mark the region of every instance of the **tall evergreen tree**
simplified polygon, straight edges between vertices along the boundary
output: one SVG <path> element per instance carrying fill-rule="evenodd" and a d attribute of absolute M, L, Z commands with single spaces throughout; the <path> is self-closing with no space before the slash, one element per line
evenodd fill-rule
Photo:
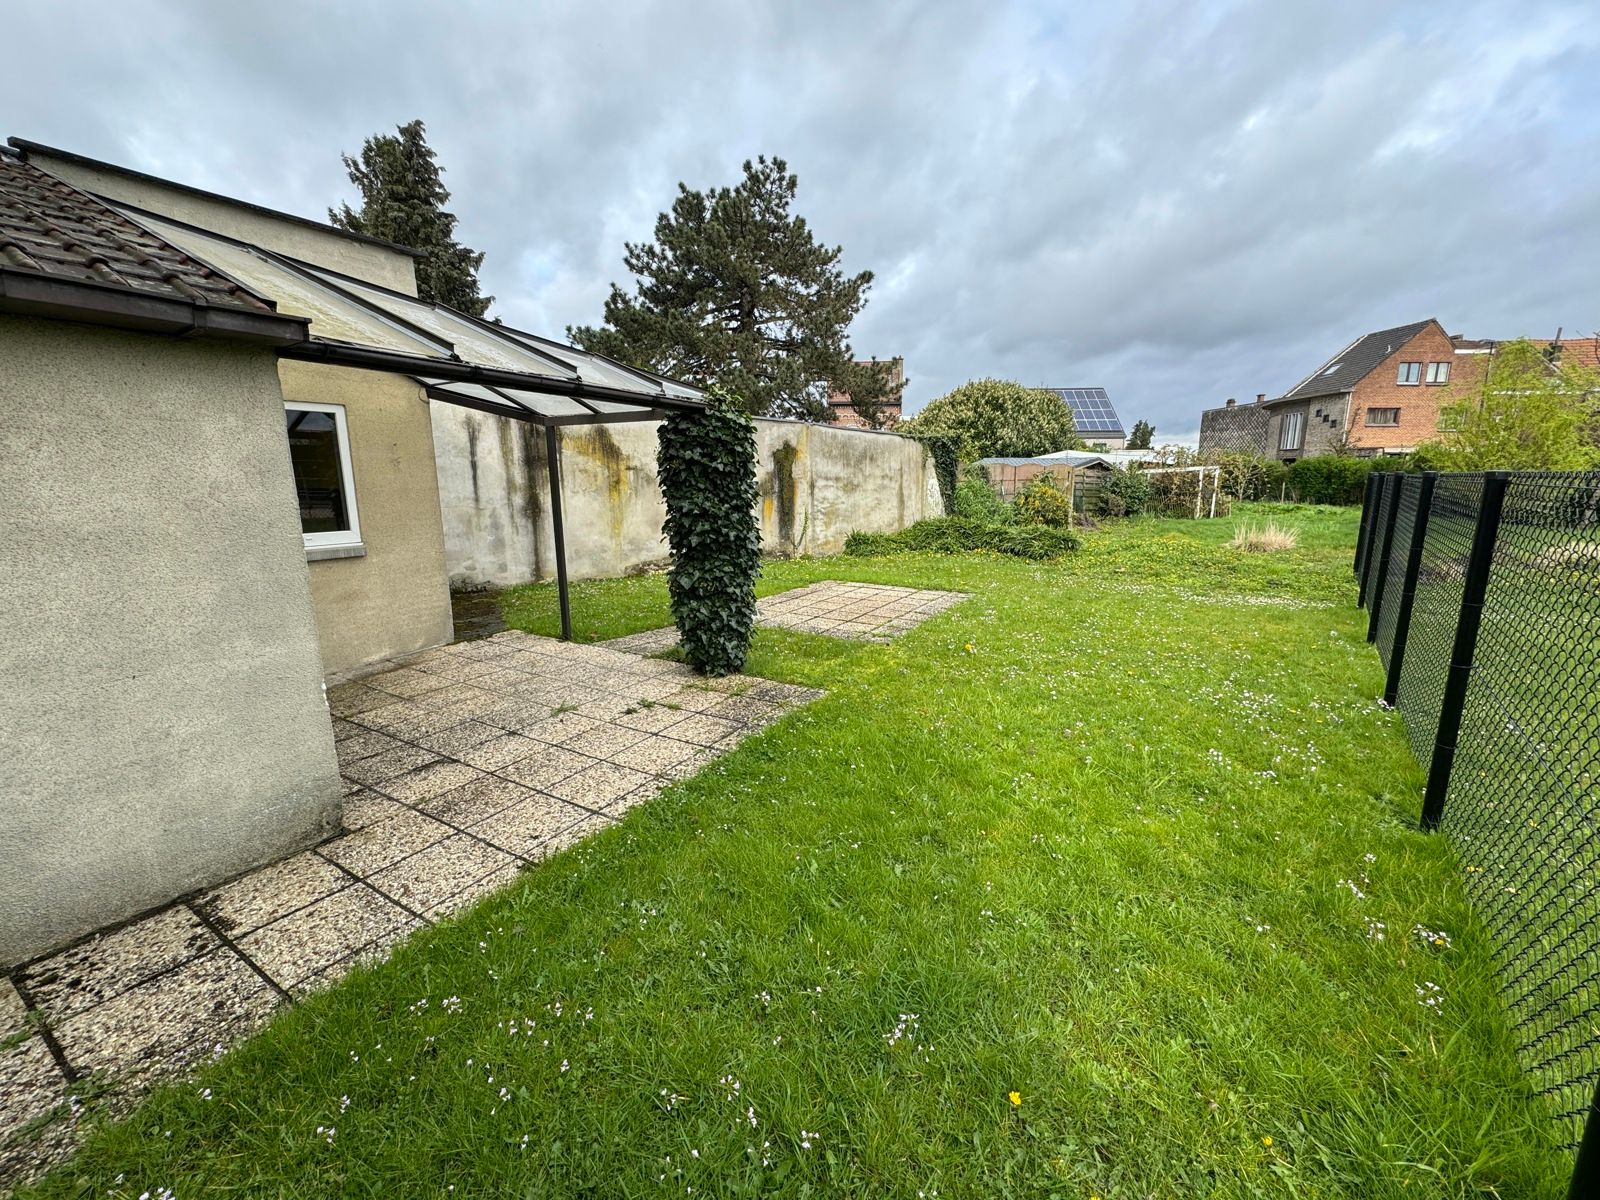
<path fill-rule="evenodd" d="M 1150 449 L 1155 428 L 1148 422 L 1143 419 L 1136 421 L 1131 431 L 1126 444 L 1129 449 Z"/>
<path fill-rule="evenodd" d="M 872 272 L 846 277 L 839 267 L 841 248 L 819 245 L 803 218 L 790 214 L 798 182 L 781 158 L 743 163 L 744 178 L 735 186 L 694 192 L 682 183 L 671 210 L 658 216 L 653 243 L 626 243 L 623 264 L 638 280 L 632 295 L 613 283 L 601 326 L 568 327 L 568 336 L 581 347 L 703 386 L 716 381 L 754 412 L 829 420 L 829 390 L 849 394 L 858 412 L 875 415 L 902 390 L 885 372 L 856 366 L 845 331 L 863 307 Z"/>
<path fill-rule="evenodd" d="M 359 158 L 341 155 L 350 178 L 361 193 L 362 205 L 358 212 L 345 203 L 329 211 L 330 222 L 344 229 L 406 245 L 423 252 L 415 264 L 419 296 L 481 318 L 494 298 L 480 294 L 477 273 L 485 255 L 458 244 L 453 237 L 458 218 L 443 208 L 451 195 L 442 182 L 442 170 L 426 140 L 424 123 L 419 119 L 398 127 L 396 136 L 379 134 L 365 140 Z"/>

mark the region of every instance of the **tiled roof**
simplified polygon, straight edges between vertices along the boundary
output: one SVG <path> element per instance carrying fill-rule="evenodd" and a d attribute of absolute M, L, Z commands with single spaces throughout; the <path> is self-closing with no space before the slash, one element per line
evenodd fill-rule
<path fill-rule="evenodd" d="M 33 273 L 46 278 L 120 288 L 165 299 L 225 307 L 263 315 L 275 314 L 274 305 L 85 193 L 9 153 L 0 153 L 0 270 Z"/>
<path fill-rule="evenodd" d="M 1433 322 L 1425 321 L 1370 333 L 1357 339 L 1343 350 L 1325 362 L 1313 373 L 1278 399 L 1286 399 L 1339 394 L 1350 390 L 1386 358 Z"/>

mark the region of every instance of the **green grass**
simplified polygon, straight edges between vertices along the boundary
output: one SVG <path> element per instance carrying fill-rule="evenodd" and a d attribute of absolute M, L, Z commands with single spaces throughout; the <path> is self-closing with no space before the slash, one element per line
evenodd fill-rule
<path fill-rule="evenodd" d="M 463 917 L 415 938 L 391 960 L 300 1006 L 190 1083 L 163 1091 L 28 1196 L 131 1196 L 163 1186 L 189 1196 L 702 1196 L 1529 1197 L 1562 1195 L 1567 1161 L 1547 1112 L 1527 1093 L 1496 998 L 1485 937 L 1462 898 L 1446 841 L 1414 831 L 1420 779 L 1394 715 L 1376 706 L 1381 673 L 1350 599 L 1354 510 L 1274 510 L 1302 533 L 1298 550 L 1267 556 L 1227 550 L 1236 522 L 1133 521 L 1087 536 L 1083 551 L 1056 565 L 980 556 L 808 560 L 770 565 L 762 593 L 835 577 L 965 590 L 973 598 L 886 647 L 761 630 L 750 663 L 754 673 L 828 688 L 828 695 Z M 610 637 L 667 623 L 664 581 L 657 577 L 578 585 L 572 607 L 581 637 Z M 552 631 L 553 591 L 532 586 L 506 598 L 514 624 Z M 1429 946 L 1413 926 L 1449 932 L 1449 948 Z M 1437 1009 L 1418 1002 L 1429 983 L 1443 996 Z"/>

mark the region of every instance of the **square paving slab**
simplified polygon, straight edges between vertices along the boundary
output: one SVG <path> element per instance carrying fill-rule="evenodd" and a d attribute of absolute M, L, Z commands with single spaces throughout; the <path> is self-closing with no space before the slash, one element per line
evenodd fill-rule
<path fill-rule="evenodd" d="M 757 625 L 876 642 L 886 642 L 968 598 L 964 593 L 906 588 L 889 585 L 835 581 L 824 581 L 757 600 Z M 608 641 L 604 646 L 643 655 L 657 653 L 678 644 L 676 628 L 668 627 Z"/>
<path fill-rule="evenodd" d="M 101 1104 L 126 1107 L 148 1083 L 183 1073 L 251 1033 L 283 1006 L 335 982 L 360 964 L 382 960 L 413 931 L 465 909 L 553 854 L 611 826 L 674 780 L 687 777 L 819 691 L 753 678 L 702 679 L 686 667 L 607 646 L 567 644 L 512 631 L 424 653 L 328 691 L 337 751 L 346 786 L 342 835 L 0 976 L 0 1192 L 68 1155 L 78 1139 L 76 1095 L 91 1081 Z M 852 589 L 850 601 L 890 623 L 949 594 L 831 584 L 816 587 Z M 831 621 L 790 607 L 777 609 L 779 619 Z M 58 1109 L 68 1115 L 47 1123 L 37 1118 Z M 885 591 L 919 597 L 915 604 L 884 595 Z"/>

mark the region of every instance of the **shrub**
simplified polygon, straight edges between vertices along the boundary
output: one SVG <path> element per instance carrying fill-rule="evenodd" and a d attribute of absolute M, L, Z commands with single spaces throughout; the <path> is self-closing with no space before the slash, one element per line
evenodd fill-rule
<path fill-rule="evenodd" d="M 1100 494 L 1100 505 L 1106 514 L 1112 516 L 1135 516 L 1144 512 L 1149 506 L 1152 491 L 1151 478 L 1136 468 L 1124 465 L 1117 467 L 1105 481 Z"/>
<path fill-rule="evenodd" d="M 954 515 L 990 524 L 1010 524 L 1015 518 L 1015 513 L 1011 505 L 1004 500 L 989 483 L 986 475 L 981 468 L 969 466 L 955 489 Z"/>
<path fill-rule="evenodd" d="M 1055 393 L 993 378 L 966 383 L 948 394 L 931 401 L 914 417 L 902 422 L 897 431 L 917 437 L 938 436 L 954 439 L 964 462 L 991 456 L 1029 457 L 1080 446 L 1068 405 Z"/>
<path fill-rule="evenodd" d="M 1238 528 L 1229 544 L 1231 548 L 1253 553 L 1269 553 L 1293 549 L 1298 545 L 1298 530 L 1279 526 L 1274 522 L 1269 521 L 1259 528 L 1252 523 Z"/>
<path fill-rule="evenodd" d="M 753 509 L 758 498 L 754 425 L 737 401 L 713 387 L 705 412 L 673 411 L 662 424 L 658 437 L 658 471 L 667 511 L 663 529 L 670 546 L 668 586 L 673 617 L 681 636 L 686 662 L 706 675 L 725 675 L 741 670 L 746 659 L 755 618 L 755 581 L 760 569 L 760 536 Z"/>
<path fill-rule="evenodd" d="M 1288 483 L 1302 502 L 1347 505 L 1362 502 L 1367 477 L 1375 460 L 1358 458 L 1346 455 L 1320 455 L 1298 460 L 1288 470 Z"/>
<path fill-rule="evenodd" d="M 852 532 L 846 541 L 845 552 L 853 556 L 874 557 L 908 553 L 960 553 L 974 551 L 987 551 L 1038 560 L 1056 558 L 1079 547 L 1079 538 L 1069 530 L 1040 526 L 1019 526 L 987 524 L 962 517 L 930 518 L 893 534 Z"/>
<path fill-rule="evenodd" d="M 1237 451 L 1208 452 L 1204 457 L 1207 464 L 1221 468 L 1221 487 L 1224 495 L 1240 501 L 1270 501 L 1279 499 L 1288 480 L 1288 470 L 1281 462 L 1260 455 Z"/>
<path fill-rule="evenodd" d="M 1072 498 L 1061 490 L 1052 475 L 1042 474 L 1030 480 L 1017 496 L 1014 504 L 1017 520 L 1025 524 L 1062 528 L 1070 527 L 1073 517 Z"/>

